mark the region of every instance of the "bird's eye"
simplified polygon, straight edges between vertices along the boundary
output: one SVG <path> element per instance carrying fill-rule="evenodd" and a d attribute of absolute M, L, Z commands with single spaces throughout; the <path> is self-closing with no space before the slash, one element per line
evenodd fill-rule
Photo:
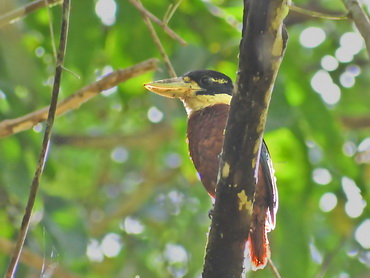
<path fill-rule="evenodd" d="M 208 77 L 205 77 L 200 80 L 200 85 L 203 87 L 211 86 L 213 84 L 213 80 L 212 79 Z"/>

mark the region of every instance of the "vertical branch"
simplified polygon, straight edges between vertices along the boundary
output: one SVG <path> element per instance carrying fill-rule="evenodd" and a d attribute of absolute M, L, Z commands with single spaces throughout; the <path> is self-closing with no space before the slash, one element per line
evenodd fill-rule
<path fill-rule="evenodd" d="M 361 6 L 358 0 L 343 0 L 344 3 L 351 16 L 351 17 L 360 33 L 364 39 L 365 41 L 366 46 L 369 59 L 370 59 L 370 22 L 369 18 L 364 11 Z"/>
<path fill-rule="evenodd" d="M 68 32 L 70 9 L 70 0 L 64 0 L 63 5 L 63 14 L 61 28 L 60 43 L 57 58 L 56 69 L 49 111 L 42 145 L 36 169 L 30 190 L 29 196 L 24 215 L 16 243 L 16 246 L 13 252 L 5 277 L 10 278 L 14 276 L 15 272 L 27 234 L 30 222 L 30 220 L 36 197 L 46 158 L 56 111 L 63 67 L 65 53 L 66 49 Z"/>
<path fill-rule="evenodd" d="M 259 156 L 268 108 L 275 79 L 286 47 L 287 35 L 283 26 L 283 20 L 288 13 L 287 0 L 244 0 L 243 27 L 242 37 L 240 45 L 239 68 L 236 87 L 231 103 L 228 121 L 226 127 L 224 144 L 221 158 L 215 205 L 206 253 L 203 275 L 204 278 L 213 277 L 242 277 L 245 247 L 249 233 L 251 216 L 252 215 L 257 172 L 259 163 Z"/>

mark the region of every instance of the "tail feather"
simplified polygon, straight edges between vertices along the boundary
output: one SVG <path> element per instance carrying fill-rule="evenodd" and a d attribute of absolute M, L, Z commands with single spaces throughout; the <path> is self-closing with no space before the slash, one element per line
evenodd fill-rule
<path fill-rule="evenodd" d="M 264 232 L 264 238 L 263 238 L 259 235 L 254 234 L 250 234 L 248 239 L 249 247 L 251 262 L 251 267 L 253 271 L 260 270 L 258 269 L 263 269 L 266 265 L 271 255 L 269 246 L 266 235 Z"/>
<path fill-rule="evenodd" d="M 267 232 L 264 224 L 259 226 L 255 227 L 257 229 L 251 229 L 248 239 L 248 244 L 250 256 L 252 270 L 255 271 L 259 269 L 263 269 L 266 265 L 271 255 L 269 244 L 267 236 Z"/>

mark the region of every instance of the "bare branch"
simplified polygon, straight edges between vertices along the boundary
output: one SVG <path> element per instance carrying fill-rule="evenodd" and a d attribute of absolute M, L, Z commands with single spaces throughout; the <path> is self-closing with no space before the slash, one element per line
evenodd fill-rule
<path fill-rule="evenodd" d="M 70 0 L 64 0 L 63 5 L 62 19 L 60 39 L 60 43 L 57 58 L 56 69 L 51 99 L 43 141 L 35 173 L 31 186 L 28 200 L 21 226 L 16 241 L 16 246 L 14 250 L 6 273 L 6 277 L 9 278 L 13 277 L 22 251 L 27 234 L 34 205 L 39 185 L 46 159 L 46 157 L 54 121 L 57 105 L 61 79 L 63 70 L 62 65 L 63 67 L 67 42 L 70 11 Z"/>
<path fill-rule="evenodd" d="M 342 123 L 346 128 L 353 129 L 366 129 L 370 128 L 370 116 L 356 116 L 354 117 L 342 116 L 340 119 Z"/>
<path fill-rule="evenodd" d="M 45 6 L 48 3 L 49 6 L 52 6 L 63 3 L 63 0 L 47 0 L 49 1 L 41 0 L 37 0 L 33 2 L 32 2 L 5 14 L 0 16 L 0 28 L 16 21 L 30 13 Z"/>
<path fill-rule="evenodd" d="M 84 103 L 103 91 L 118 85 L 120 83 L 149 71 L 155 69 L 158 61 L 157 59 L 150 59 L 129 68 L 118 70 L 107 75 L 100 80 L 89 85 L 79 90 L 59 103 L 58 104 L 56 112 L 56 116 L 59 116 L 65 113 L 78 108 Z M 10 119 L 0 122 L 0 138 L 6 137 L 11 135 L 31 128 L 37 124 L 46 120 L 49 107 L 45 107 L 39 110 L 15 119 Z"/>
<path fill-rule="evenodd" d="M 362 36 L 364 38 L 368 54 L 369 60 L 370 58 L 370 23 L 369 18 L 364 11 L 361 6 L 358 0 L 343 0 L 344 3 L 351 16 L 351 17 L 360 33 Z"/>
<path fill-rule="evenodd" d="M 188 45 L 186 44 L 188 43 L 184 40 L 176 33 L 170 28 L 167 26 L 165 22 L 163 22 L 147 10 L 137 1 L 135 0 L 129 0 L 131 4 L 135 6 L 140 12 L 146 16 L 151 20 L 157 24 L 172 38 L 177 41 L 184 46 Z"/>

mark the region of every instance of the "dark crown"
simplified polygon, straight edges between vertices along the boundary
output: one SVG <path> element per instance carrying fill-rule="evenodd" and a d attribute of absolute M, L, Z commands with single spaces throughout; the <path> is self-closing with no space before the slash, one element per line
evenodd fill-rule
<path fill-rule="evenodd" d="M 225 94 L 232 95 L 233 91 L 233 84 L 231 79 L 226 75 L 216 71 L 210 70 L 196 70 L 198 71 L 193 71 L 183 75 L 183 80 L 189 79 L 197 83 L 202 90 L 198 91 L 196 95 L 208 95 Z"/>

